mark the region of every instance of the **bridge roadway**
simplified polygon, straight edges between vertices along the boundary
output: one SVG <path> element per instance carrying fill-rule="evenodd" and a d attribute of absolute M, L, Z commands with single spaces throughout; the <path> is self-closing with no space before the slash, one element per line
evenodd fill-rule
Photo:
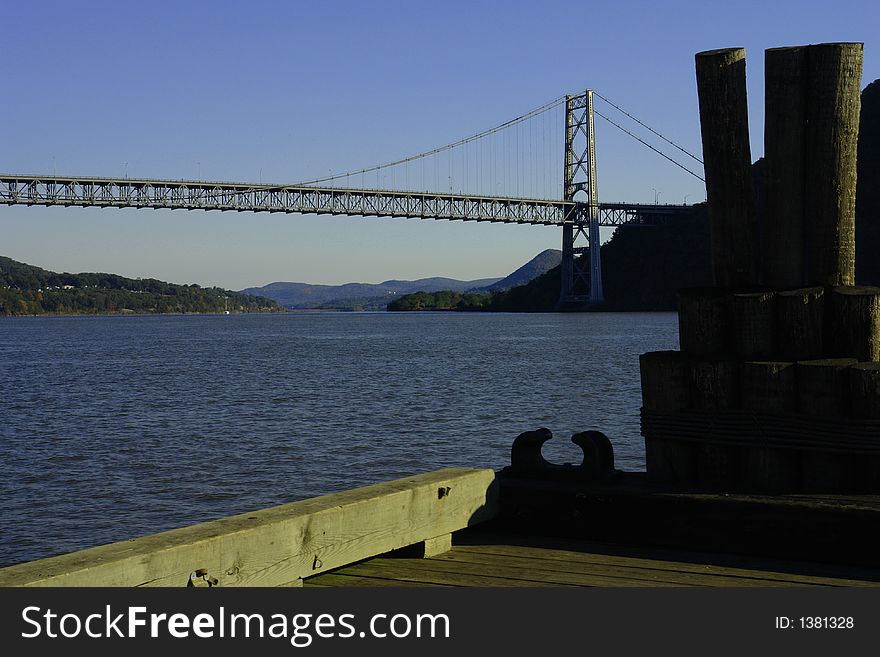
<path fill-rule="evenodd" d="M 122 179 L 0 174 L 0 204 L 25 205 L 208 210 L 414 218 L 542 225 L 584 224 L 588 221 L 589 206 L 583 203 L 542 199 L 510 198 L 462 194 L 304 186 L 148 179 Z M 598 203 L 599 226 L 615 226 L 643 223 L 652 215 L 667 215 L 689 210 L 691 206 L 620 203 Z"/>

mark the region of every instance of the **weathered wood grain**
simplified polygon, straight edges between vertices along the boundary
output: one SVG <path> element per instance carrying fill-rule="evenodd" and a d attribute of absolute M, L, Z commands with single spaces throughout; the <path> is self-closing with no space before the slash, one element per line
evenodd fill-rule
<path fill-rule="evenodd" d="M 715 285 L 725 288 L 749 288 L 757 285 L 757 232 L 755 202 L 752 183 L 746 88 L 746 71 L 745 50 L 739 47 L 696 53 L 696 73 L 710 229 L 711 249 Z"/>
<path fill-rule="evenodd" d="M 740 369 L 740 388 L 741 406 L 743 410 L 784 415 L 789 415 L 795 412 L 797 398 L 795 364 L 791 362 L 744 362 Z M 795 492 L 800 486 L 800 470 L 799 455 L 797 451 L 780 449 L 760 445 L 746 449 L 744 468 L 744 480 L 749 490 L 772 492 Z"/>
<path fill-rule="evenodd" d="M 786 361 L 811 360 L 822 358 L 825 354 L 825 335 L 826 315 L 825 311 L 826 295 L 823 286 L 782 291 L 776 295 L 776 316 L 774 326 L 775 337 L 774 342 L 774 358 Z"/>
<path fill-rule="evenodd" d="M 804 205 L 809 215 L 805 225 L 807 278 L 809 285 L 855 285 L 855 204 L 857 147 L 859 126 L 863 53 L 863 43 L 828 43 L 809 46 L 807 56 L 808 90 L 806 100 L 805 180 Z"/>
<path fill-rule="evenodd" d="M 733 342 L 736 355 L 742 358 L 759 360 L 773 357 L 775 313 L 775 293 L 770 291 L 732 294 L 731 307 L 734 331 L 734 338 Z"/>
<path fill-rule="evenodd" d="M 706 356 L 730 353 L 733 349 L 732 321 L 729 296 L 724 290 L 717 288 L 688 288 L 677 291 L 680 350 L 690 356 Z"/>
<path fill-rule="evenodd" d="M 643 407 L 650 410 L 673 413 L 681 412 L 690 405 L 690 371 L 689 358 L 680 351 L 661 351 L 642 354 L 639 359 Z M 646 473 L 652 481 L 672 483 L 684 483 L 696 481 L 694 446 L 688 442 L 666 439 L 661 439 L 645 435 L 646 461 Z"/>
<path fill-rule="evenodd" d="M 880 287 L 860 286 L 838 286 L 831 289 L 831 326 L 830 356 L 841 358 L 854 358 L 859 361 L 868 362 L 880 362 Z"/>
<path fill-rule="evenodd" d="M 493 517 L 498 510 L 497 487 L 493 470 L 453 468 L 301 501 L 148 536 L 0 569 L 0 586 L 187 586 L 192 572 L 202 569 L 221 586 L 275 586 L 448 533 Z"/>

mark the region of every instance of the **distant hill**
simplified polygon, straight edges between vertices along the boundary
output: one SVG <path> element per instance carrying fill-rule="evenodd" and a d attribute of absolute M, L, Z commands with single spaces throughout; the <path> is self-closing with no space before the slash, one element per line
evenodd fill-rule
<path fill-rule="evenodd" d="M 387 311 L 434 311 L 463 310 L 490 310 L 493 303 L 511 289 L 522 289 L 555 269 L 558 278 L 558 267 L 562 257 L 561 251 L 549 249 L 542 252 L 508 276 L 490 285 L 463 292 L 446 288 L 434 291 L 421 290 L 394 298 L 387 305 Z"/>
<path fill-rule="evenodd" d="M 204 288 L 197 285 L 177 285 L 153 279 L 130 279 L 115 274 L 99 273 L 57 273 L 0 256 L 0 315 L 144 313 L 191 313 L 252 312 L 280 311 L 278 304 L 269 299 L 214 287 Z"/>
<path fill-rule="evenodd" d="M 560 264 L 562 259 L 562 251 L 555 249 L 546 249 L 524 265 L 506 277 L 488 286 L 482 288 L 478 291 L 499 292 L 526 284 L 547 272 Z"/>
<path fill-rule="evenodd" d="M 399 296 L 420 291 L 431 292 L 446 290 L 465 292 L 489 286 L 501 280 L 497 278 L 481 279 L 467 281 L 438 277 L 410 281 L 402 280 L 389 280 L 378 284 L 352 283 L 340 285 L 315 285 L 292 282 L 275 282 L 265 286 L 248 288 L 240 291 L 244 294 L 254 294 L 267 297 L 290 309 L 374 310 L 384 310 L 389 302 Z"/>

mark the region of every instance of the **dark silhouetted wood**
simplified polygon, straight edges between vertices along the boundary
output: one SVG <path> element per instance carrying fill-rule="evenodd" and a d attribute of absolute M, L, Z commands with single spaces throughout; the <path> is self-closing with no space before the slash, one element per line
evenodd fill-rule
<path fill-rule="evenodd" d="M 806 104 L 807 126 L 804 167 L 804 206 L 808 215 L 805 223 L 807 280 L 811 284 L 832 285 L 853 285 L 855 280 L 855 207 L 857 143 L 858 138 L 863 51 L 862 43 L 833 43 L 808 46 L 807 59 L 808 92 Z"/>
<path fill-rule="evenodd" d="M 678 294 L 679 312 L 679 337 L 681 351 L 691 356 L 708 356 L 732 352 L 732 326 L 729 295 L 719 288 L 692 288 L 680 290 Z"/>
<path fill-rule="evenodd" d="M 711 247 L 715 285 L 728 288 L 747 288 L 757 284 L 756 217 L 752 183 L 745 68 L 745 50 L 740 47 L 697 53 L 695 57 L 704 165 L 711 236 Z"/>
<path fill-rule="evenodd" d="M 790 415 L 795 412 L 797 395 L 795 364 L 790 362 L 744 362 L 740 369 L 740 390 L 741 406 L 743 410 L 769 414 Z M 800 487 L 800 455 L 796 450 L 754 446 L 746 450 L 744 481 L 749 490 L 780 493 L 795 491 Z"/>
<path fill-rule="evenodd" d="M 679 413 L 690 406 L 690 370 L 688 357 L 680 351 L 658 351 L 643 354 L 639 357 L 641 381 L 642 405 L 649 410 L 670 413 Z"/>
<path fill-rule="evenodd" d="M 837 358 L 833 359 L 822 359 L 797 362 L 798 411 L 804 415 L 827 418 L 844 418 L 848 410 L 848 387 L 849 375 L 847 370 L 858 361 L 852 358 Z"/>
<path fill-rule="evenodd" d="M 851 405 L 851 414 L 853 418 L 860 419 L 880 420 L 880 362 L 866 362 L 854 365 L 848 370 L 849 378 L 849 393 Z"/>
<path fill-rule="evenodd" d="M 771 292 L 756 292 L 752 293 L 733 294 L 731 301 L 731 312 L 733 320 L 735 353 L 742 358 L 751 359 L 763 359 L 772 357 L 773 353 L 774 333 L 774 318 L 775 294 Z"/>
<path fill-rule="evenodd" d="M 784 291 L 777 293 L 775 306 L 776 312 L 774 350 L 775 356 L 781 360 L 789 361 L 821 359 L 824 355 L 825 315 L 825 290 L 821 286 L 801 289 Z"/>
<path fill-rule="evenodd" d="M 851 409 L 851 415 L 854 419 L 871 420 L 880 420 L 880 363 L 876 362 L 857 363 L 849 369 L 849 386 Z M 864 456 L 858 458 L 856 462 L 856 487 L 861 492 L 880 493 L 880 457 L 874 456 Z"/>
<path fill-rule="evenodd" d="M 831 296 L 831 356 L 855 358 L 859 361 L 880 361 L 880 287 L 862 287 L 841 286 L 833 288 Z"/>
<path fill-rule="evenodd" d="M 739 362 L 720 358 L 694 360 L 691 366 L 691 403 L 694 408 L 700 410 L 731 410 L 739 407 Z M 742 469 L 743 450 L 739 447 L 713 443 L 708 436 L 706 442 L 698 443 L 696 447 L 696 457 L 697 479 L 702 487 L 717 490 L 731 490 L 737 487 Z"/>
<path fill-rule="evenodd" d="M 694 408 L 700 410 L 731 410 L 739 407 L 739 363 L 733 360 L 724 358 L 704 358 L 694 360 L 691 365 L 690 375 L 691 381 L 691 403 Z"/>
<path fill-rule="evenodd" d="M 776 414 L 794 414 L 797 402 L 796 371 L 795 362 L 769 362 L 747 361 L 740 365 L 740 389 L 741 409 Z"/>
<path fill-rule="evenodd" d="M 801 414 L 829 419 L 838 419 L 846 417 L 849 407 L 849 368 L 858 361 L 849 358 L 802 361 L 797 364 L 798 409 Z M 854 487 L 854 458 L 846 454 L 831 450 L 827 451 L 804 451 L 802 455 L 802 485 L 806 492 L 846 492 Z"/>
<path fill-rule="evenodd" d="M 661 351 L 643 354 L 639 357 L 643 407 L 648 410 L 666 413 L 680 413 L 690 406 L 690 373 L 689 360 L 685 354 L 677 351 Z M 685 484 L 695 482 L 695 470 L 694 447 L 690 442 L 656 438 L 645 435 L 647 477 L 656 482 Z"/>
<path fill-rule="evenodd" d="M 806 47 L 771 48 L 765 52 L 764 208 L 761 245 L 762 249 L 761 276 L 764 285 L 774 289 L 788 289 L 800 287 L 804 284 L 804 152 L 805 145 L 807 81 L 806 76 Z"/>

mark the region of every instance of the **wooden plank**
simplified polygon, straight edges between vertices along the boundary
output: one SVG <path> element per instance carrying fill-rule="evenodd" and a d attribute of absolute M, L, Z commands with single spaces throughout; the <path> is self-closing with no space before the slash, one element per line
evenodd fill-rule
<path fill-rule="evenodd" d="M 375 558 L 370 560 L 346 567 L 338 572 L 343 574 L 429 584 L 440 584 L 449 586 L 488 587 L 526 587 L 530 588 L 565 585 L 570 585 L 563 583 L 547 582 L 540 578 L 526 579 L 517 576 L 509 577 L 511 573 L 498 569 L 491 569 L 488 573 L 484 567 L 451 567 L 447 564 L 438 564 L 431 560 L 415 560 L 391 559 Z"/>
<path fill-rule="evenodd" d="M 343 569 L 309 578 L 304 581 L 304 587 L 404 587 L 408 588 L 427 587 L 448 587 L 453 585 L 428 582 L 419 582 L 396 579 L 389 577 L 375 577 L 346 574 L 344 566 Z"/>
<path fill-rule="evenodd" d="M 729 567 L 713 564 L 641 558 L 620 555 L 541 548 L 494 544 L 456 547 L 454 555 L 437 558 L 463 559 L 470 555 L 491 555 L 503 558 L 525 558 L 532 562 L 534 567 L 541 569 L 554 569 L 543 562 L 557 561 L 564 564 L 566 569 L 577 568 L 595 568 L 614 567 L 630 569 L 634 572 L 644 571 L 650 575 L 654 573 L 671 581 L 683 581 L 676 578 L 725 578 L 732 581 L 737 580 L 760 583 L 771 586 L 776 582 L 801 585 L 880 587 L 880 582 L 858 579 L 797 574 L 768 569 Z"/>
<path fill-rule="evenodd" d="M 186 586 L 192 572 L 202 569 L 221 586 L 276 586 L 469 526 L 492 518 L 498 512 L 496 474 L 489 469 L 452 468 L 301 501 L 153 535 L 0 569 L 0 586 Z"/>
<path fill-rule="evenodd" d="M 601 560 L 545 559 L 543 550 L 531 550 L 523 549 L 502 555 L 494 553 L 462 548 L 437 558 L 459 563 L 483 564 L 488 566 L 501 565 L 506 568 L 518 568 L 526 572 L 559 572 L 563 579 L 573 578 L 576 582 L 581 576 L 619 578 L 631 581 L 641 581 L 648 585 L 710 586 L 714 587 L 725 586 L 747 587 L 762 586 L 813 586 L 816 582 L 795 582 L 785 578 L 776 577 L 774 573 L 760 572 L 753 576 L 730 572 L 717 574 L 710 566 L 699 572 L 653 567 L 656 562 L 644 561 L 637 565 L 630 561 Z"/>
<path fill-rule="evenodd" d="M 472 563 L 465 561 L 452 561 L 436 558 L 414 561 L 377 558 L 347 567 L 344 572 L 353 574 L 403 578 L 412 581 L 422 581 L 457 584 L 467 586 L 529 586 L 654 587 L 676 586 L 675 584 L 623 576 L 594 575 L 590 573 L 565 572 L 508 566 L 501 562 L 496 564 Z"/>
<path fill-rule="evenodd" d="M 501 549 L 504 545 L 512 549 L 523 546 L 541 548 L 547 558 L 551 558 L 556 551 L 562 552 L 562 558 L 571 558 L 570 553 L 585 554 L 587 559 L 602 558 L 627 558 L 642 562 L 664 562 L 683 567 L 687 565 L 695 569 L 711 568 L 720 573 L 774 572 L 817 580 L 833 580 L 851 585 L 880 586 L 880 568 L 874 568 L 752 556 L 718 552 L 701 552 L 665 547 L 624 544 L 613 544 L 569 538 L 536 536 L 521 536 L 504 533 L 490 532 L 478 528 L 460 532 L 456 537 L 459 546 L 480 547 L 489 550 Z"/>

